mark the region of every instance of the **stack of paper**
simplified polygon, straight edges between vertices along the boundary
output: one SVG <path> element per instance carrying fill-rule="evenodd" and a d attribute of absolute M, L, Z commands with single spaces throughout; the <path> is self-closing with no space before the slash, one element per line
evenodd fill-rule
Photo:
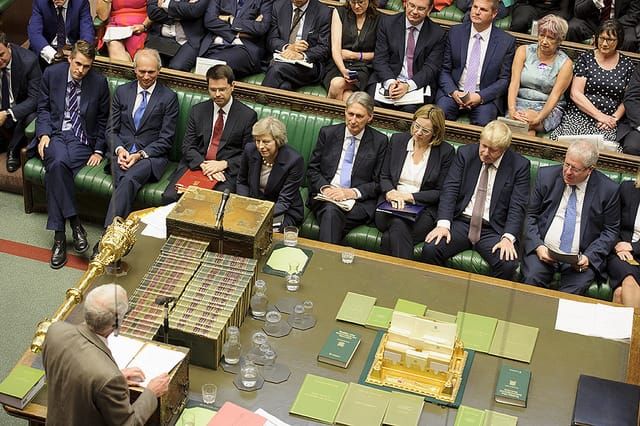
<path fill-rule="evenodd" d="M 616 307 L 600 304 L 577 302 L 563 299 L 559 299 L 555 329 L 573 333 L 610 339 L 630 339 L 632 330 L 634 309 L 633 308 L 623 307 Z"/>

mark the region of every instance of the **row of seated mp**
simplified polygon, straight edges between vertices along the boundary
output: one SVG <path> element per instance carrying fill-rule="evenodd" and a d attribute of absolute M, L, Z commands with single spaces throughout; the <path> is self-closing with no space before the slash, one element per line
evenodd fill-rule
<path fill-rule="evenodd" d="M 254 101 L 242 99 L 244 103 L 251 107 L 257 112 L 258 118 L 273 116 L 282 121 L 287 127 L 289 145 L 300 153 L 307 165 L 313 150 L 321 127 L 342 122 L 344 118 L 324 116 L 314 113 L 293 110 L 289 108 L 266 105 Z M 190 110 L 193 105 L 209 99 L 207 94 L 173 86 L 177 93 L 179 101 L 179 114 L 175 142 L 169 155 L 170 163 L 163 176 L 158 182 L 148 183 L 138 193 L 135 208 L 141 208 L 161 205 L 161 195 L 168 184 L 170 176 L 176 168 L 181 156 L 181 145 Z M 75 178 L 76 191 L 79 208 L 84 216 L 102 222 L 113 188 L 112 177 L 100 165 L 95 167 L 84 167 Z M 24 163 L 23 175 L 24 183 L 23 192 L 26 213 L 46 210 L 46 201 L 44 187 L 45 170 L 42 161 L 38 158 L 33 158 Z M 376 252 L 381 252 L 381 232 L 373 226 L 363 225 L 351 230 L 344 240 L 344 244 L 360 249 Z M 469 250 L 455 256 L 449 260 L 448 266 L 457 269 L 480 274 L 489 275 L 490 271 L 489 266 L 477 252 Z M 319 229 L 318 224 L 313 214 L 307 209 L 301 231 L 301 236 L 317 240 Z M 612 291 L 607 283 L 594 283 L 588 290 L 587 295 L 611 301 Z M 539 167 L 558 163 L 554 161 L 528 156 L 531 163 L 531 181 L 535 182 L 537 171 Z M 632 179 L 633 175 L 603 171 L 616 182 Z M 119 77 L 108 76 L 108 81 L 111 91 L 128 80 Z M 33 122 L 27 129 L 27 137 L 33 137 L 35 126 Z M 414 257 L 418 259 L 421 252 L 422 244 L 417 244 L 414 251 Z M 308 199 L 308 190 L 304 184 L 301 190 L 304 201 Z M 377 127 L 380 131 L 390 136 L 397 131 Z M 460 145 L 452 141 L 453 146 Z"/>

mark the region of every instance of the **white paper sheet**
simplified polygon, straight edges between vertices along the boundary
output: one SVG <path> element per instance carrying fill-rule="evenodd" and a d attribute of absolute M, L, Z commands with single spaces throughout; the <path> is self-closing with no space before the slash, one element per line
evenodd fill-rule
<path fill-rule="evenodd" d="M 633 308 L 617 307 L 601 304 L 577 302 L 563 299 L 559 299 L 555 328 L 557 330 L 579 334 L 604 338 L 617 340 L 630 339 L 633 320 Z"/>
<path fill-rule="evenodd" d="M 107 339 L 109 349 L 110 349 L 113 357 L 119 369 L 125 368 L 146 342 L 120 335 L 116 337 L 115 335 L 111 334 Z"/>
<path fill-rule="evenodd" d="M 225 66 L 227 62 L 218 60 L 202 57 L 197 57 L 196 61 L 196 65 L 194 73 L 201 75 L 206 75 L 207 71 L 212 67 L 220 64 Z"/>
<path fill-rule="evenodd" d="M 166 218 L 176 205 L 175 202 L 168 205 L 156 208 L 150 213 L 143 217 L 142 217 L 141 221 L 147 225 L 142 232 L 142 235 L 149 236 L 161 239 L 166 239 Z"/>
<path fill-rule="evenodd" d="M 139 386 L 146 387 L 151 379 L 163 373 L 168 373 L 185 357 L 185 353 L 164 348 L 148 342 L 144 347 L 127 366 L 128 368 L 136 367 L 140 368 L 143 372 L 145 376 L 145 380 Z"/>
<path fill-rule="evenodd" d="M 131 26 L 120 27 L 108 26 L 103 37 L 104 42 L 115 40 L 121 40 L 129 38 L 133 35 L 133 30 Z"/>
<path fill-rule="evenodd" d="M 259 408 L 253 412 L 265 418 L 266 420 L 264 426 L 290 426 L 289 424 L 279 419 L 261 408 Z"/>
<path fill-rule="evenodd" d="M 397 100 L 393 100 L 384 96 L 383 92 L 382 83 L 377 83 L 376 85 L 374 99 L 379 102 L 383 103 L 397 106 L 417 104 L 424 104 L 424 96 L 431 96 L 431 91 L 430 86 L 426 86 L 406 93 L 404 96 Z"/>

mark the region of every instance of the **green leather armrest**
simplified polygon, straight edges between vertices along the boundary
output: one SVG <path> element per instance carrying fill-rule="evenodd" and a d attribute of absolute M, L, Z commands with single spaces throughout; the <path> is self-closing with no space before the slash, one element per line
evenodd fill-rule
<path fill-rule="evenodd" d="M 0 13 L 2 13 L 8 9 L 14 2 L 16 0 L 0 0 Z"/>

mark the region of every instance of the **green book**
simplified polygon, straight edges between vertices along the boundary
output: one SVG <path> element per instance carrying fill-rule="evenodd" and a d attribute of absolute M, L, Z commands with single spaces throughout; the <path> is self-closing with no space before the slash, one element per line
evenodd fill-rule
<path fill-rule="evenodd" d="M 502 365 L 496 386 L 495 395 L 496 402 L 523 407 L 526 407 L 527 401 L 528 391 L 531 375 L 530 370 L 516 368 L 506 365 Z"/>
<path fill-rule="evenodd" d="M 385 391 L 362 385 L 355 383 L 349 383 L 348 388 L 335 419 L 336 424 L 351 426 L 360 426 L 381 425 L 389 401 L 390 393 Z"/>
<path fill-rule="evenodd" d="M 489 353 L 493 355 L 529 363 L 531 359 L 538 335 L 538 328 L 532 327 L 510 322 L 499 320 L 495 332 Z"/>
<path fill-rule="evenodd" d="M 398 392 L 392 392 L 389 399 L 389 403 L 382 424 L 390 426 L 407 426 L 418 425 L 420 417 L 422 413 L 424 402 L 424 398 L 420 396 Z"/>
<path fill-rule="evenodd" d="M 373 306 L 366 322 L 366 327 L 375 329 L 386 330 L 389 328 L 393 313 L 393 309 L 388 308 L 379 306 Z"/>
<path fill-rule="evenodd" d="M 467 406 L 461 405 L 458 408 L 454 424 L 454 426 L 484 426 L 485 411 Z"/>
<path fill-rule="evenodd" d="M 348 292 L 345 297 L 335 319 L 339 320 L 354 323 L 361 325 L 365 325 L 372 309 L 375 304 L 376 298 L 352 292 Z"/>
<path fill-rule="evenodd" d="M 318 355 L 317 359 L 322 362 L 338 366 L 343 368 L 347 368 L 353 356 L 361 341 L 361 338 L 359 334 L 339 329 L 334 329 L 329 335 Z"/>
<path fill-rule="evenodd" d="M 426 305 L 404 299 L 398 298 L 394 310 L 402 312 L 419 316 L 423 316 L 427 308 Z"/>
<path fill-rule="evenodd" d="M 347 390 L 348 384 L 343 382 L 311 374 L 307 374 L 290 409 L 290 413 L 309 418 L 329 424 L 333 424 L 340 405 Z"/>
<path fill-rule="evenodd" d="M 498 320 L 495 318 L 459 311 L 457 316 L 458 336 L 462 341 L 465 348 L 487 353 L 491 345 Z"/>
<path fill-rule="evenodd" d="M 17 408 L 22 409 L 28 404 L 43 386 L 45 381 L 45 374 L 43 370 L 37 369 L 26 365 L 18 364 L 0 384 L 0 403 L 12 406 Z"/>
<path fill-rule="evenodd" d="M 425 318 L 436 321 L 443 322 L 455 323 L 457 319 L 456 315 L 449 314 L 429 309 L 428 308 L 425 314 Z"/>
<path fill-rule="evenodd" d="M 485 410 L 485 417 L 484 426 L 517 426 L 518 417 L 505 414 L 490 410 Z"/>

